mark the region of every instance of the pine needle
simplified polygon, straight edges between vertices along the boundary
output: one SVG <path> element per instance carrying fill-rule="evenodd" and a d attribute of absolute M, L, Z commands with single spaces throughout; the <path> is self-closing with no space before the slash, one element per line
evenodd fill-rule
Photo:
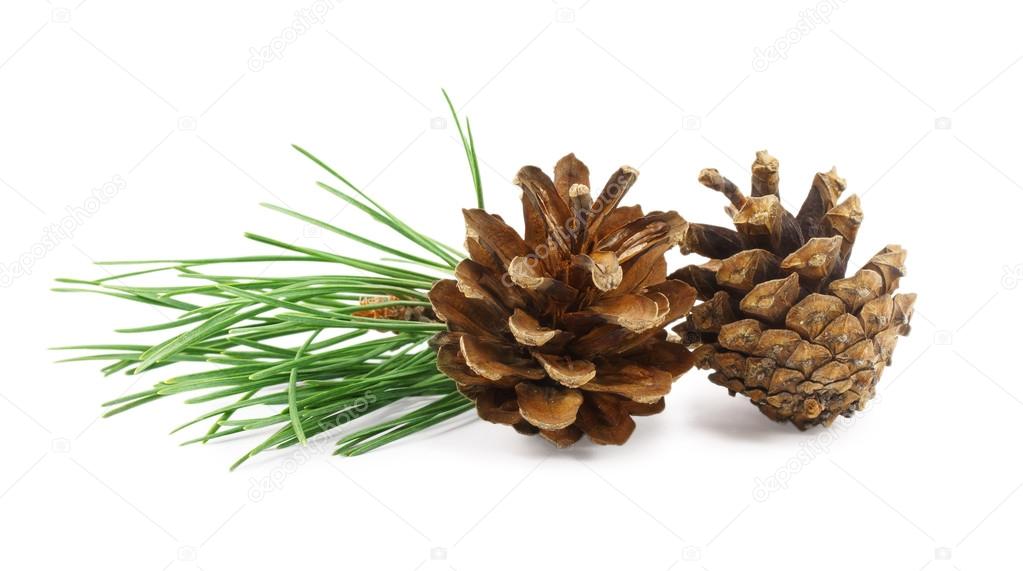
<path fill-rule="evenodd" d="M 299 418 L 298 408 L 296 402 L 298 367 L 294 366 L 291 370 L 288 386 L 288 405 L 289 415 L 293 429 L 298 439 L 302 444 L 306 444 L 306 437 Z M 295 355 L 295 360 L 297 361 L 322 330 L 316 330 L 299 349 Z"/>
<path fill-rule="evenodd" d="M 475 146 L 468 120 L 466 120 L 468 135 L 463 131 L 457 112 L 445 89 L 442 92 L 454 121 L 460 137 L 468 162 L 472 178 L 477 200 L 477 208 L 484 209 L 484 203 L 483 192 Z"/>
<path fill-rule="evenodd" d="M 182 443 L 206 443 L 238 433 L 270 431 L 263 441 L 234 463 L 232 470 L 261 451 L 296 445 L 413 397 L 427 402 L 393 420 L 379 421 L 346 436 L 337 443 L 336 453 L 348 456 L 362 454 L 462 414 L 473 406 L 436 367 L 436 355 L 426 342 L 446 327 L 440 322 L 367 317 L 373 310 L 403 309 L 429 312 L 428 292 L 437 280 L 451 275 L 464 254 L 413 229 L 331 167 L 301 147 L 294 148 L 344 184 L 351 193 L 320 182 L 318 186 L 355 207 L 419 250 L 370 240 L 357 233 L 278 205 L 264 206 L 391 256 L 379 261 L 346 256 L 249 233 L 245 237 L 286 253 L 216 258 L 152 259 L 137 261 L 100 261 L 101 265 L 135 265 L 138 269 L 93 280 L 62 278 L 54 291 L 95 293 L 178 311 L 179 315 L 165 322 L 117 329 L 123 334 L 174 332 L 159 343 L 86 344 L 53 348 L 61 351 L 85 351 L 64 361 L 104 361 L 103 374 L 138 374 L 184 362 L 207 364 L 206 370 L 169 377 L 144 390 L 108 401 L 106 417 L 173 395 L 191 393 L 188 404 L 230 400 L 175 428 L 174 433 L 200 423 L 211 423 L 202 435 Z M 355 269 L 356 273 L 327 272 L 303 276 L 265 276 L 244 271 L 249 263 L 316 262 Z M 479 208 L 483 207 L 482 187 L 471 126 L 465 132 L 445 91 L 468 161 Z M 151 279 L 170 273 L 179 281 L 159 286 L 129 284 L 142 276 Z M 227 266 L 232 271 L 206 272 L 207 266 Z M 413 264 L 422 272 L 393 264 Z M 337 332 L 315 340 L 327 329 Z"/>

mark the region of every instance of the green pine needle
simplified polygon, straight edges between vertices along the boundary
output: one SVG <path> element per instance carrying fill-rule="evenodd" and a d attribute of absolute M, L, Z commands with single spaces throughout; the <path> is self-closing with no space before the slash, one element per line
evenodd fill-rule
<path fill-rule="evenodd" d="M 297 380 L 299 370 L 297 364 L 291 369 L 288 386 L 288 410 L 292 426 L 297 438 L 302 444 L 306 444 L 306 437 L 299 417 L 299 413 L 296 402 Z M 295 361 L 297 362 L 322 330 L 316 330 L 299 349 L 295 355 Z"/>
<path fill-rule="evenodd" d="M 201 423 L 210 423 L 204 433 L 183 443 L 206 443 L 239 433 L 269 431 L 262 442 L 233 464 L 232 470 L 260 452 L 300 444 L 413 397 L 424 402 L 398 418 L 374 422 L 338 440 L 335 453 L 348 456 L 362 454 L 458 416 L 473 406 L 436 367 L 436 355 L 426 342 L 445 325 L 434 321 L 369 317 L 374 310 L 418 315 L 431 307 L 427 294 L 436 280 L 450 276 L 465 254 L 413 229 L 331 167 L 301 147 L 294 148 L 342 183 L 351 193 L 320 182 L 318 186 L 350 204 L 419 250 L 373 241 L 319 219 L 277 205 L 263 206 L 393 256 L 378 261 L 349 257 L 249 233 L 247 238 L 287 253 L 235 257 L 99 262 L 103 265 L 135 265 L 141 268 L 95 280 L 59 279 L 54 291 L 97 293 L 181 312 L 169 321 L 118 329 L 124 334 L 170 332 L 168 338 L 156 344 L 123 343 L 64 346 L 54 350 L 86 352 L 62 361 L 107 361 L 101 372 L 133 375 L 182 363 L 205 363 L 205 370 L 166 378 L 149 389 L 108 401 L 106 417 L 173 395 L 189 393 L 188 403 L 222 402 L 214 408 L 174 429 L 174 433 Z M 318 262 L 353 269 L 355 273 L 327 272 L 304 276 L 262 276 L 243 271 L 248 263 Z M 478 206 L 483 208 L 483 193 L 474 139 L 467 119 L 464 133 L 452 101 L 444 91 L 467 156 Z M 138 278 L 164 275 L 172 272 L 179 282 L 159 286 L 126 284 Z M 231 268 L 229 272 L 208 271 L 210 266 Z M 416 271 L 393 264 L 411 264 L 424 271 Z"/>
<path fill-rule="evenodd" d="M 444 89 L 442 92 L 459 133 L 468 162 L 472 178 L 477 200 L 477 206 L 480 210 L 484 208 L 484 199 L 477 155 L 471 129 L 467 118 L 466 123 L 468 137 L 463 130 L 456 110 L 450 98 Z"/>

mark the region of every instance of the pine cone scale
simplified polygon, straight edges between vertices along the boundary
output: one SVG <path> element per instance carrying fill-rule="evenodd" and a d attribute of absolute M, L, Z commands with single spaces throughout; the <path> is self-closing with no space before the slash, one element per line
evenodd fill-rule
<path fill-rule="evenodd" d="M 515 389 L 520 415 L 533 426 L 542 430 L 557 430 L 565 428 L 575 423 L 577 413 L 583 401 L 583 396 L 578 390 L 550 385 L 542 385 L 534 383 L 521 382 L 516 385 Z"/>

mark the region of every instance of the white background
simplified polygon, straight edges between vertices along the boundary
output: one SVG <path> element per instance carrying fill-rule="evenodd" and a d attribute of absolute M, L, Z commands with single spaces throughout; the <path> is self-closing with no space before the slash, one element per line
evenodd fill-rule
<path fill-rule="evenodd" d="M 0 10 L 0 204 L 4 362 L 0 393 L 0 567 L 7 569 L 495 569 L 612 568 L 737 570 L 750 568 L 1019 569 L 1023 510 L 1018 337 L 1023 273 L 1019 234 L 1023 69 L 1018 12 L 1000 2 L 747 2 L 390 2 L 181 2 L 160 4 L 109 0 L 5 2 Z M 522 164 L 550 167 L 565 152 L 577 152 L 599 179 L 623 163 L 643 172 L 630 198 L 652 209 L 678 209 L 687 219 L 724 224 L 723 199 L 695 183 L 699 168 L 713 166 L 745 186 L 754 151 L 766 147 L 782 161 L 782 190 L 789 204 L 799 204 L 815 172 L 837 165 L 867 212 L 852 265 L 858 265 L 889 241 L 910 251 L 904 289 L 920 293 L 913 334 L 901 341 L 873 406 L 846 429 L 804 432 L 774 424 L 694 370 L 677 383 L 664 414 L 643 420 L 625 448 L 579 445 L 565 452 L 472 418 L 357 459 L 332 458 L 325 450 L 266 456 L 231 474 L 225 469 L 253 440 L 181 449 L 167 430 L 201 410 L 172 400 L 99 422 L 99 403 L 128 391 L 130 377 L 102 378 L 94 364 L 55 365 L 50 345 L 121 341 L 113 327 L 163 322 L 168 315 L 119 300 L 49 293 L 54 277 L 103 277 L 91 259 L 251 254 L 269 251 L 240 237 L 245 229 L 347 254 L 349 246 L 257 205 L 270 200 L 382 237 L 375 226 L 313 185 L 325 176 L 288 146 L 297 142 L 318 153 L 413 224 L 455 244 L 462 240 L 459 208 L 473 203 L 468 169 L 443 105 L 442 86 L 473 119 L 490 209 L 516 220 L 518 192 L 508 181 Z M 67 221 L 104 184 L 120 179 L 125 185 L 92 213 Z M 293 36 L 296 11 L 325 8 L 322 21 Z M 64 223 L 70 235 L 44 244 L 46 229 Z M 158 371 L 137 380 L 136 390 L 162 379 Z"/>

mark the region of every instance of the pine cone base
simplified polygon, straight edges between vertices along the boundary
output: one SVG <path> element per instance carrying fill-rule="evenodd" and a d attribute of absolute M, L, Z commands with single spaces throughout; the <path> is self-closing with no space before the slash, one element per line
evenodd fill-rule
<path fill-rule="evenodd" d="M 817 424 L 830 425 L 840 416 L 850 417 L 875 395 L 875 388 L 886 365 L 890 364 L 897 336 L 909 332 L 909 313 L 915 296 L 908 294 L 884 295 L 874 299 L 858 311 L 852 311 L 836 296 L 812 294 L 793 306 L 791 321 L 814 324 L 813 328 L 798 327 L 800 331 L 772 328 L 754 319 L 744 319 L 723 325 L 718 334 L 716 344 L 706 345 L 696 351 L 696 366 L 714 371 L 709 377 L 711 381 L 726 388 L 731 395 L 743 394 L 764 414 L 775 421 L 790 421 L 802 430 Z M 843 312 L 834 317 L 821 310 L 805 313 L 804 309 L 826 307 Z"/>

